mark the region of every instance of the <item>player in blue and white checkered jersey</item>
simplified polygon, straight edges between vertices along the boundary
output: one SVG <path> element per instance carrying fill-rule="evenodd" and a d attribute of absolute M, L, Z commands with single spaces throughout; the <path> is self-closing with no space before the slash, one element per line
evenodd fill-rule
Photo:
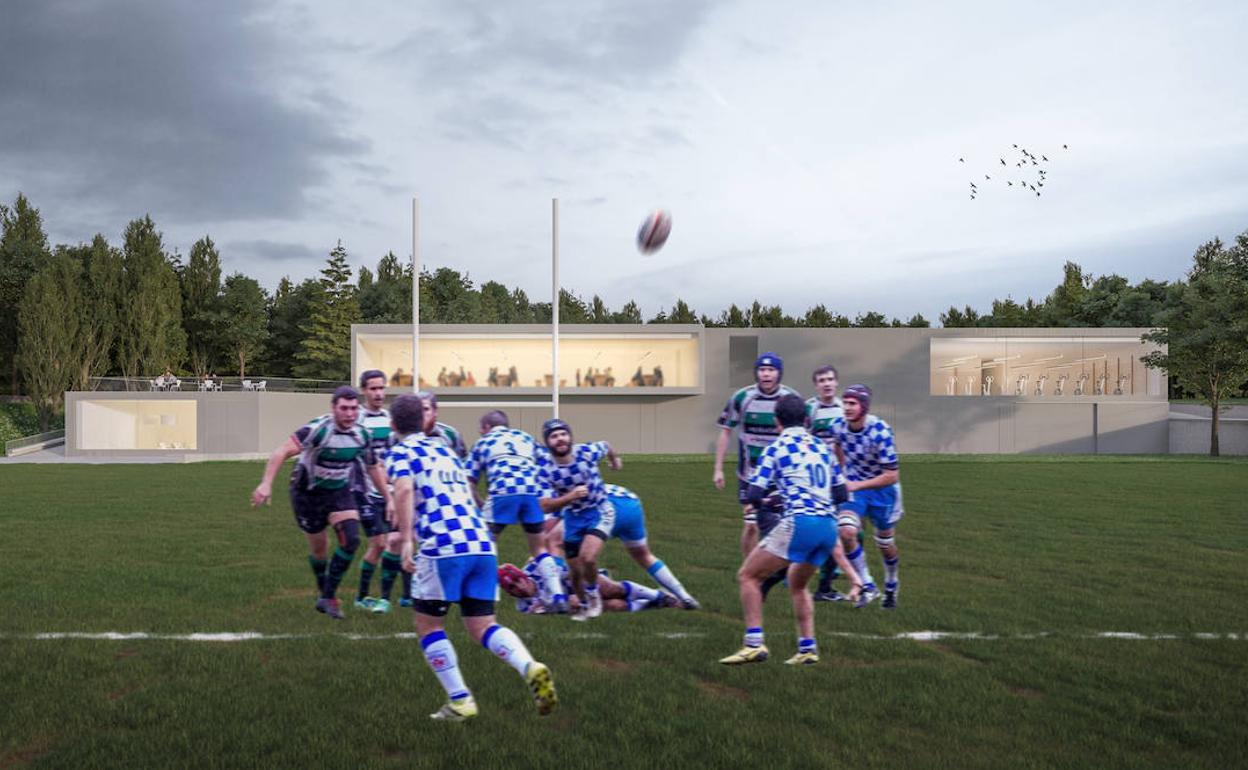
<path fill-rule="evenodd" d="M 831 555 L 858 589 L 861 582 L 844 556 L 836 528 L 835 505 L 847 496 L 844 478 L 829 449 L 805 428 L 805 402 L 795 394 L 781 396 L 775 405 L 775 418 L 781 430 L 779 437 L 764 449 L 749 480 L 747 499 L 754 505 L 762 501 L 773 487 L 778 489 L 783 502 L 783 518 L 746 558 L 737 575 L 746 626 L 743 648 L 719 662 L 732 665 L 766 661 L 769 653 L 763 643 L 762 618 L 762 581 L 785 567 L 799 633 L 798 652 L 786 664 L 812 664 L 818 661 L 814 632 L 813 602 L 805 586 Z"/>
<path fill-rule="evenodd" d="M 606 483 L 604 487 L 604 492 L 615 513 L 614 526 L 608 535 L 619 540 L 636 563 L 678 599 L 684 608 L 690 610 L 700 609 L 700 604 L 686 589 L 670 568 L 651 551 L 648 544 L 644 509 L 640 498 L 630 490 L 620 485 Z"/>
<path fill-rule="evenodd" d="M 466 463 L 468 476 L 472 483 L 474 497 L 480 502 L 477 485 L 482 476 L 487 480 L 488 499 L 483 506 L 483 513 L 496 539 L 509 524 L 520 524 L 524 531 L 530 555 L 539 569 L 545 589 L 555 596 L 554 605 L 557 612 L 568 612 L 568 597 L 563 593 L 557 567 L 546 546 L 544 514 L 540 502 L 542 486 L 538 479 L 537 461 L 542 450 L 528 433 L 510 427 L 508 417 L 504 411 L 496 410 L 484 414 L 479 421 L 481 437 L 474 445 Z"/>
<path fill-rule="evenodd" d="M 386 456 L 387 471 L 396 497 L 396 528 L 401 532 L 413 532 L 421 545 L 414 559 L 412 538 L 402 540 L 403 569 L 415 572 L 412 588 L 415 624 L 427 661 L 447 693 L 448 702 L 430 717 L 438 720 L 461 721 L 477 716 L 477 706 L 459 669 L 456 651 L 444 631 L 444 619 L 452 603 L 459 604 L 461 617 L 469 634 L 526 679 L 540 714 L 548 714 L 558 702 L 549 668 L 534 659 L 520 638 L 511 630 L 495 623 L 495 603 L 498 597 L 497 559 L 493 540 L 471 494 L 462 463 L 449 448 L 425 435 L 436 423 L 436 411 L 429 401 L 414 395 L 402 395 L 391 405 L 392 425 L 400 440 Z"/>
<path fill-rule="evenodd" d="M 858 539 L 864 516 L 873 522 L 875 540 L 882 554 L 885 568 L 885 580 L 882 609 L 896 609 L 898 587 L 898 553 L 895 540 L 895 527 L 904 514 L 898 460 L 892 428 L 883 420 L 869 413 L 872 393 L 866 385 L 853 385 L 842 393 L 844 416 L 833 423 L 831 432 L 838 456 L 846 466 L 850 499 L 840 506 L 838 522 L 842 543 L 856 569 L 864 570 L 866 558 Z M 856 606 L 863 607 L 880 594 L 875 585 L 868 582 Z"/>
<path fill-rule="evenodd" d="M 548 453 L 540 456 L 538 481 L 544 486 L 543 510 L 558 513 L 562 520 L 565 552 L 572 568 L 573 587 L 582 599 L 583 611 L 573 616 L 576 621 L 601 616 L 603 606 L 597 583 L 597 557 L 614 528 L 615 510 L 607 498 L 604 483 L 598 469 L 598 463 L 606 457 L 611 470 L 619 470 L 623 463 L 605 441 L 573 445 L 571 427 L 565 422 L 556 418 L 543 423 L 543 440 Z"/>

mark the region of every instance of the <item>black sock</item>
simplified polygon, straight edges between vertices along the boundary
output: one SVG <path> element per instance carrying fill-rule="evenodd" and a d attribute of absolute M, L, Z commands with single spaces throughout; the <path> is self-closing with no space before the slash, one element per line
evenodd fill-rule
<path fill-rule="evenodd" d="M 309 554 L 308 561 L 316 579 L 318 595 L 322 594 L 324 589 L 324 582 L 327 564 L 326 560 L 317 558 Z"/>
<path fill-rule="evenodd" d="M 353 561 L 354 554 L 339 547 L 335 551 L 329 563 L 326 574 L 322 597 L 328 599 L 334 599 L 338 587 Z"/>
<path fill-rule="evenodd" d="M 389 601 L 391 591 L 395 580 L 401 570 L 401 560 L 399 556 L 386 551 L 382 553 L 381 597 L 383 600 Z"/>
<path fill-rule="evenodd" d="M 401 599 L 405 598 L 410 599 L 411 595 L 411 590 L 412 574 L 400 568 L 400 573 L 403 589 L 403 595 Z"/>
<path fill-rule="evenodd" d="M 818 593 L 830 593 L 833 589 L 832 582 L 839 576 L 839 569 L 834 559 L 830 557 L 821 567 L 818 588 Z"/>
<path fill-rule="evenodd" d="M 779 570 L 764 580 L 761 586 L 762 597 L 765 599 L 768 593 L 772 588 L 785 580 L 787 573 L 787 568 Z"/>
<path fill-rule="evenodd" d="M 377 565 L 368 561 L 365 559 L 361 564 L 359 589 L 357 599 L 362 600 L 368 596 L 375 570 Z"/>

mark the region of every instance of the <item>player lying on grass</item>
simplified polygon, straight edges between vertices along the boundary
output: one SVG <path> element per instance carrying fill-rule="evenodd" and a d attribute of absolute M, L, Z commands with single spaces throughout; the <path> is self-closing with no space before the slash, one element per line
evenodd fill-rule
<path fill-rule="evenodd" d="M 412 394 L 397 397 L 391 408 L 393 429 L 401 439 L 386 456 L 386 469 L 394 489 L 396 530 L 405 535 L 401 542 L 401 557 L 404 569 L 415 573 L 412 587 L 416 629 L 428 663 L 447 693 L 448 702 L 430 717 L 437 720 L 460 721 L 477 716 L 478 708 L 460 672 L 456 651 L 444 631 L 444 619 L 452 604 L 458 604 L 464 625 L 471 636 L 525 678 L 540 714 L 548 714 L 556 706 L 557 698 L 549 668 L 534 659 L 520 638 L 511 630 L 495 623 L 495 604 L 498 593 L 497 560 L 493 539 L 475 504 L 461 462 L 449 448 L 427 436 L 437 421 L 431 403 Z M 420 543 L 413 560 L 413 538 Z"/>
<path fill-rule="evenodd" d="M 539 575 L 534 561 L 530 558 L 522 568 L 508 563 L 499 567 L 499 584 L 504 591 L 515 599 L 517 611 L 528 614 L 552 614 L 559 611 L 552 595 L 539 585 Z M 658 590 L 628 580 L 617 582 L 609 578 L 605 570 L 600 570 L 598 583 L 604 611 L 615 612 L 632 612 L 648 609 L 682 606 L 676 597 Z M 567 563 L 560 559 L 555 560 L 566 587 L 569 577 Z M 579 599 L 573 595 L 571 603 L 572 609 L 579 609 Z"/>
<path fill-rule="evenodd" d="M 399 532 L 391 530 L 387 539 L 385 552 L 382 557 L 381 597 L 373 603 L 372 612 L 380 614 L 388 613 L 391 609 L 390 594 L 396 578 L 402 577 L 402 593 L 399 602 L 401 607 L 411 606 L 411 575 L 402 569 L 401 561 L 399 556 L 402 538 Z M 451 426 L 437 420 L 438 411 L 436 395 L 426 391 L 419 391 L 418 396 L 430 404 L 434 417 L 434 422 L 426 436 L 429 440 L 446 446 L 461 460 L 466 457 L 466 449 L 460 433 Z"/>
<path fill-rule="evenodd" d="M 640 498 L 634 493 L 621 485 L 604 484 L 605 494 L 615 513 L 614 524 L 607 537 L 619 540 L 634 561 L 671 594 L 677 598 L 685 609 L 695 610 L 700 608 L 700 604 L 684 587 L 669 567 L 655 556 L 648 545 L 644 510 Z M 558 552 L 562 550 L 562 524 L 556 521 L 547 538 L 556 545 L 551 546 L 551 551 Z M 557 511 L 553 498 L 545 498 L 542 503 L 544 509 Z"/>
<path fill-rule="evenodd" d="M 358 550 L 360 517 L 351 480 L 358 477 L 357 466 L 362 462 L 385 503 L 386 516 L 392 515 L 393 510 L 380 460 L 373 451 L 370 433 L 358 423 L 359 395 L 352 387 L 342 386 L 335 391 L 331 400 L 332 412 L 300 428 L 271 454 L 260 483 L 251 494 L 252 506 L 271 503 L 272 482 L 283 464 L 290 457 L 299 456 L 291 477 L 290 488 L 291 504 L 297 524 L 307 537 L 310 561 L 320 594 L 315 609 L 336 619 L 344 618 L 335 592 Z M 332 558 L 327 565 L 328 541 L 325 531 L 328 525 L 334 528 L 339 543 Z"/>
<path fill-rule="evenodd" d="M 747 496 L 751 503 L 762 500 L 773 485 L 779 489 L 783 501 L 784 517 L 747 557 L 737 574 L 746 627 L 743 648 L 719 662 L 730 665 L 761 662 L 768 658 L 762 626 L 762 581 L 779 569 L 785 568 L 798 628 L 798 653 L 785 662 L 789 664 L 813 664 L 819 660 L 814 633 L 814 607 L 806 584 L 828 557 L 833 556 L 853 585 L 852 594 L 859 590 L 862 582 L 844 556 L 835 524 L 835 504 L 845 499 L 847 493 L 842 472 L 825 445 L 805 429 L 805 404 L 798 395 L 785 395 L 775 405 L 775 418 L 782 431 L 778 439 L 764 450 L 751 477 Z"/>
<path fill-rule="evenodd" d="M 467 471 L 476 498 L 478 480 L 485 477 L 489 496 L 483 512 L 496 540 L 509 525 L 519 524 L 524 531 L 530 555 L 534 560 L 546 589 L 551 593 L 560 612 L 567 612 L 567 596 L 560 593 L 561 583 L 552 556 L 547 552 L 544 527 L 545 518 L 540 501 L 542 487 L 538 480 L 537 460 L 541 451 L 533 437 L 523 431 L 511 428 L 505 411 L 495 410 L 482 415 L 479 423 L 481 438 L 474 444 L 467 463 Z"/>
<path fill-rule="evenodd" d="M 855 570 L 865 571 L 866 558 L 861 544 L 862 518 L 870 519 L 875 530 L 874 537 L 883 557 L 885 572 L 885 588 L 881 609 L 891 610 L 896 608 L 898 588 L 898 554 L 895 542 L 895 527 L 904 514 L 899 476 L 899 463 L 892 429 L 885 421 L 869 413 L 872 394 L 866 385 L 852 385 L 843 394 L 844 416 L 833 423 L 832 432 L 838 458 L 847 471 L 849 498 L 839 504 L 838 523 L 841 541 Z M 868 582 L 855 606 L 861 608 L 880 595 L 875 585 Z"/>

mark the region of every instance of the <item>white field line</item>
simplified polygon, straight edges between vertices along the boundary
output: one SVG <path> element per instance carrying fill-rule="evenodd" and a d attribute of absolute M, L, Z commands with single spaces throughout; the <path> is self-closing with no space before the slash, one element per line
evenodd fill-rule
<path fill-rule="evenodd" d="M 142 632 L 114 632 L 49 632 L 25 634 L 0 634 L 0 639 L 13 640 L 182 641 L 191 642 L 230 643 L 254 641 L 299 640 L 337 638 L 356 641 L 416 640 L 418 634 L 411 632 L 385 634 L 329 633 L 269 634 L 258 632 L 202 632 L 183 634 L 169 634 Z M 1151 641 L 1166 640 L 1248 640 L 1248 633 L 1229 632 L 1158 633 L 1122 632 L 1114 631 L 1074 634 L 1047 632 L 1012 634 L 998 634 L 978 632 L 914 631 L 889 635 L 846 632 L 824 632 L 824 637 L 878 641 L 916 641 L 920 642 L 950 640 L 983 641 L 1023 641 L 1043 639 L 1078 639 Z M 707 637 L 705 632 L 658 632 L 652 636 L 671 640 Z M 580 632 L 552 635 L 564 639 L 610 639 L 608 633 Z M 531 637 L 540 637 L 548 634 L 539 632 L 522 634 Z"/>

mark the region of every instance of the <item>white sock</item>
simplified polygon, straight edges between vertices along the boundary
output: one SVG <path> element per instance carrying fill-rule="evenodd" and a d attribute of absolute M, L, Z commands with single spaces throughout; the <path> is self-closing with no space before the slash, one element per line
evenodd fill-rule
<path fill-rule="evenodd" d="M 759 647 L 763 645 L 764 641 L 763 629 L 760 627 L 750 627 L 746 629 L 744 637 L 744 644 L 748 647 Z"/>
<path fill-rule="evenodd" d="M 868 570 L 864 549 L 861 545 L 857 545 L 854 552 L 848 555 L 847 558 L 858 573 L 862 581 L 864 586 L 873 586 L 874 582 L 870 577 Z"/>
<path fill-rule="evenodd" d="M 555 560 L 548 553 L 544 552 L 535 557 L 538 571 L 547 592 L 553 599 L 566 598 L 566 596 Z"/>
<path fill-rule="evenodd" d="M 652 602 L 660 598 L 661 593 L 657 590 L 629 581 L 622 581 L 621 585 L 625 590 L 625 598 L 628 603 L 630 613 L 644 609 Z"/>
<path fill-rule="evenodd" d="M 661 559 L 650 566 L 646 571 L 662 586 L 679 598 L 683 600 L 687 600 L 691 598 L 681 583 Z"/>
<path fill-rule="evenodd" d="M 527 648 L 517 635 L 509 628 L 498 625 L 492 625 L 485 633 L 482 639 L 482 644 L 498 657 L 518 671 L 522 676 L 526 674 L 529 664 L 533 662 L 533 658 Z"/>
<path fill-rule="evenodd" d="M 457 656 L 453 646 L 443 631 L 436 631 L 427 635 L 420 641 L 428 663 L 451 699 L 459 699 L 470 695 L 458 666 Z"/>

